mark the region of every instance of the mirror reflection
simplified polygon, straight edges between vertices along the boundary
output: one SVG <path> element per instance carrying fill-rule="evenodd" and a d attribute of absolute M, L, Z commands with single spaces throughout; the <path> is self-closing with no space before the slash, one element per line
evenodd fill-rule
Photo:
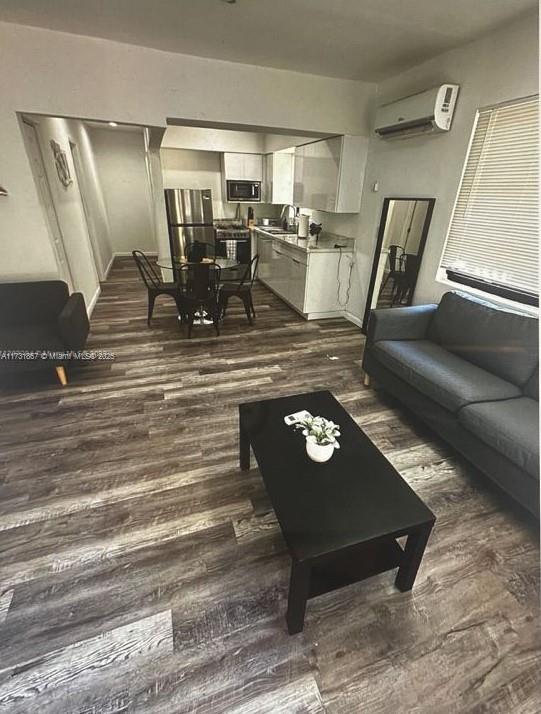
<path fill-rule="evenodd" d="M 419 270 L 435 199 L 417 199 L 385 198 L 372 271 L 372 290 L 368 302 L 366 319 L 371 308 L 396 307 L 411 304 Z"/>

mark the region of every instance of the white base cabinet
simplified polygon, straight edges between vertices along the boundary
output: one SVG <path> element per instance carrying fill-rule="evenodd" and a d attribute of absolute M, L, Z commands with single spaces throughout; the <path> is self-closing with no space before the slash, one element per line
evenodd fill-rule
<path fill-rule="evenodd" d="M 347 308 L 348 287 L 350 278 L 352 254 L 351 250 L 337 251 L 323 251 L 319 253 L 315 250 L 306 252 L 299 250 L 276 238 L 265 237 L 258 233 L 258 251 L 260 259 L 258 274 L 259 279 L 281 298 L 294 308 L 307 319 L 317 319 L 336 316 L 344 313 Z"/>

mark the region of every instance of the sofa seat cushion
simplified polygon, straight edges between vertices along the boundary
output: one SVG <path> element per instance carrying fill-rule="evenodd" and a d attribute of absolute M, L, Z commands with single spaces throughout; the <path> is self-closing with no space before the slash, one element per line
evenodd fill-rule
<path fill-rule="evenodd" d="M 533 478 L 539 479 L 539 402 L 527 397 L 522 397 L 503 401 L 479 403 L 466 406 L 459 413 L 459 422 L 467 429 Z"/>
<path fill-rule="evenodd" d="M 374 354 L 385 367 L 412 386 L 447 409 L 453 412 L 470 403 L 513 398 L 521 396 L 520 390 L 514 385 L 478 367 L 432 342 L 425 340 L 387 340 L 375 343 L 373 350 Z"/>

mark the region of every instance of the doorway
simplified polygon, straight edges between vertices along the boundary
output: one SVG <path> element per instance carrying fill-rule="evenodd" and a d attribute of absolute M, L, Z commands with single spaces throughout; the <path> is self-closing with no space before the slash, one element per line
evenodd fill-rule
<path fill-rule="evenodd" d="M 46 221 L 57 264 L 60 279 L 67 283 L 71 294 L 74 290 L 74 284 L 73 275 L 64 245 L 64 241 L 54 204 L 37 134 L 36 127 L 26 119 L 22 119 L 23 132 L 33 175 L 38 191 L 38 196 Z"/>

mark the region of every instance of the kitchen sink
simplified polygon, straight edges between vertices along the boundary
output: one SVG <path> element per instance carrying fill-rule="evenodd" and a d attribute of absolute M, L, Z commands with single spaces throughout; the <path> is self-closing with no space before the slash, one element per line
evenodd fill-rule
<path fill-rule="evenodd" d="M 286 230 L 282 228 L 275 226 L 258 226 L 263 230 L 269 233 L 279 235 L 295 235 L 295 230 Z"/>

